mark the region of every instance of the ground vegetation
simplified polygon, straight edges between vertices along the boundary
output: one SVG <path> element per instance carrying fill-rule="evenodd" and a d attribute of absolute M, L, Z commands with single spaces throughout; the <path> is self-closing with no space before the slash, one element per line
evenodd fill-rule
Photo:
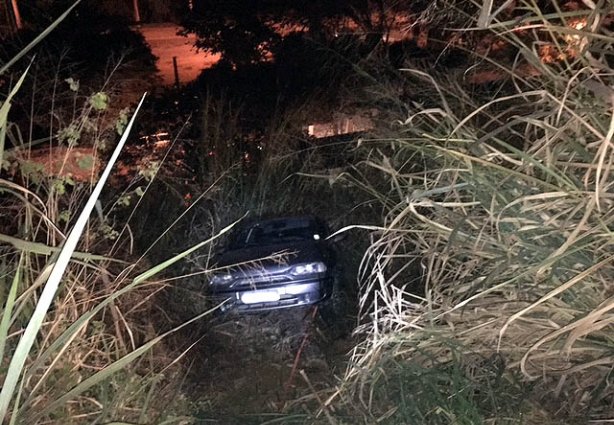
<path fill-rule="evenodd" d="M 1 354 L 0 419 L 19 423 L 197 423 L 213 419 L 224 423 L 429 424 L 605 423 L 613 419 L 611 374 L 612 366 L 612 137 L 614 133 L 612 78 L 612 20 L 610 3 L 484 3 L 479 6 L 451 2 L 414 9 L 406 43 L 395 46 L 359 37 L 308 39 L 296 34 L 283 39 L 256 30 L 236 44 L 246 56 L 228 61 L 209 71 L 187 93 L 173 92 L 170 102 L 185 119 L 168 121 L 172 138 L 147 145 L 126 139 L 132 113 L 104 84 L 81 86 L 73 72 L 36 74 L 26 60 L 0 68 L 4 91 L 0 111 L 0 206 Z M 206 275 L 212 271 L 211 255 L 235 222 L 246 216 L 315 212 L 347 236 L 340 246 L 344 261 L 334 318 L 313 310 L 242 318 L 214 316 L 216 305 L 206 296 Z M 25 113 L 42 85 L 66 89 L 45 101 L 59 105 L 47 122 L 37 122 L 66 156 L 57 164 L 31 162 L 33 136 L 34 115 Z M 306 136 L 304 126 L 309 120 L 354 108 L 372 111 L 373 129 L 342 138 L 319 140 Z M 262 63 L 246 49 L 273 38 L 276 61 Z M 227 4 L 205 13 L 218 24 L 238 10 Z M 102 195 L 95 183 L 115 164 L 120 164 Z M 118 139 L 137 160 L 110 156 Z M 261 25 L 265 12 L 237 19 L 239 25 Z M 70 160 L 69 152 L 88 146 L 89 150 Z M 156 117 L 155 107 L 145 107 L 143 117 Z M 327 72 L 300 75 L 301 68 Z"/>

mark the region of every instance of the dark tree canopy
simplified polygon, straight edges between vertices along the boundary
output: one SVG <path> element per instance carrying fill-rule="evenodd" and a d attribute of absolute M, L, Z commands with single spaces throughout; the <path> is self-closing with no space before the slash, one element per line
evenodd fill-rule
<path fill-rule="evenodd" d="M 197 47 L 217 53 L 222 53 L 223 57 L 234 63 L 245 64 L 257 60 L 270 45 L 278 41 L 278 36 L 273 29 L 265 24 L 273 12 L 270 2 L 255 1 L 246 2 L 238 0 L 204 0 L 195 2 L 192 12 L 188 14 L 183 24 L 186 29 L 186 33 L 195 33 L 198 38 Z"/>
<path fill-rule="evenodd" d="M 294 31 L 307 31 L 313 39 L 324 41 L 335 32 L 335 27 L 345 19 L 351 19 L 364 33 L 379 36 L 384 33 L 386 26 L 384 17 L 399 6 L 399 2 L 390 3 L 385 0 L 258 0 L 253 1 L 237 0 L 194 0 L 192 11 L 187 13 L 182 23 L 185 29 L 184 34 L 192 33 L 196 35 L 198 40 L 196 44 L 201 49 L 221 54 L 225 61 L 238 66 L 256 62 L 267 56 L 281 40 L 282 36 Z M 285 28 L 280 32 L 279 27 Z"/>
<path fill-rule="evenodd" d="M 59 117 L 70 117 L 69 113 L 64 115 L 58 111 L 73 109 L 75 96 L 82 96 L 102 90 L 119 98 L 132 89 L 141 89 L 156 72 L 155 60 L 143 36 L 129 27 L 127 19 L 105 13 L 94 0 L 83 0 L 31 53 L 36 55 L 25 80 L 13 102 L 9 120 L 18 124 L 17 128 L 28 128 L 30 134 L 23 136 L 24 140 L 42 138 L 48 136 L 51 121 L 57 129 Z M 24 29 L 18 33 L 0 43 L 0 64 L 5 63 L 37 36 L 72 4 L 72 0 L 38 1 L 23 7 Z M 26 56 L 12 66 L 1 78 L 16 81 L 31 62 Z M 112 71 L 114 77 L 109 81 Z"/>

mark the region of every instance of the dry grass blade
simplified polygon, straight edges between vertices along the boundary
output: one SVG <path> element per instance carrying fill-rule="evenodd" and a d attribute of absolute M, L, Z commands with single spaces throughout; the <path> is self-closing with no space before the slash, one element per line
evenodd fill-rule
<path fill-rule="evenodd" d="M 10 236 L 8 235 L 0 234 L 0 241 L 14 246 L 17 249 L 23 252 L 38 254 L 47 256 L 61 251 L 61 248 L 49 246 L 42 243 L 29 241 Z M 111 262 L 116 263 L 125 264 L 126 262 L 122 260 L 104 256 L 82 252 L 74 251 L 72 257 L 72 258 L 85 261 Z"/>
<path fill-rule="evenodd" d="M 605 191 L 604 185 L 607 184 L 609 169 L 605 169 L 605 163 L 608 151 L 612 148 L 612 139 L 614 136 L 614 95 L 611 95 L 610 101 L 613 107 L 608 130 L 599 149 L 597 157 L 597 165 L 595 183 L 595 199 L 598 209 L 600 209 L 600 205 L 601 193 Z"/>
<path fill-rule="evenodd" d="M 0 163 L 2 163 L 4 156 L 4 151 L 6 135 L 6 131 L 8 122 L 8 114 L 11 106 L 11 102 L 13 98 L 17 93 L 23 83 L 30 68 L 31 64 L 30 64 L 23 73 L 5 100 L 0 106 Z M 0 76 L 2 73 L 0 71 Z"/>
<path fill-rule="evenodd" d="M 4 352 L 11 319 L 14 305 L 17 294 L 17 289 L 21 280 L 23 264 L 23 254 L 22 254 L 19 261 L 5 304 L 4 308 L 2 311 L 2 318 L 0 322 L 0 359 L 4 359 Z"/>

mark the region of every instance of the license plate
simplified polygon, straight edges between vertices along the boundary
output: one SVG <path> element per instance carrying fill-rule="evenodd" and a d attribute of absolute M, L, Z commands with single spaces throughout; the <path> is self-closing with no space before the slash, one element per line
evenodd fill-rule
<path fill-rule="evenodd" d="M 275 302 L 280 300 L 280 295 L 278 292 L 270 291 L 254 291 L 250 292 L 247 292 L 241 295 L 241 301 L 246 304 L 250 304 L 268 302 Z"/>

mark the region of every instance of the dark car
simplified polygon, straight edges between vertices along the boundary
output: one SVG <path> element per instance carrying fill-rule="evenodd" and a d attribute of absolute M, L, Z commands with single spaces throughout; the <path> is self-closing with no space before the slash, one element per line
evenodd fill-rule
<path fill-rule="evenodd" d="M 231 236 L 228 245 L 215 257 L 216 271 L 209 279 L 209 287 L 214 297 L 220 301 L 226 301 L 223 310 L 234 309 L 241 311 L 267 310 L 313 304 L 317 303 L 329 297 L 332 291 L 336 258 L 335 252 L 327 238 L 329 233 L 326 224 L 316 217 L 303 216 L 301 217 L 287 217 L 256 221 L 239 227 Z"/>

